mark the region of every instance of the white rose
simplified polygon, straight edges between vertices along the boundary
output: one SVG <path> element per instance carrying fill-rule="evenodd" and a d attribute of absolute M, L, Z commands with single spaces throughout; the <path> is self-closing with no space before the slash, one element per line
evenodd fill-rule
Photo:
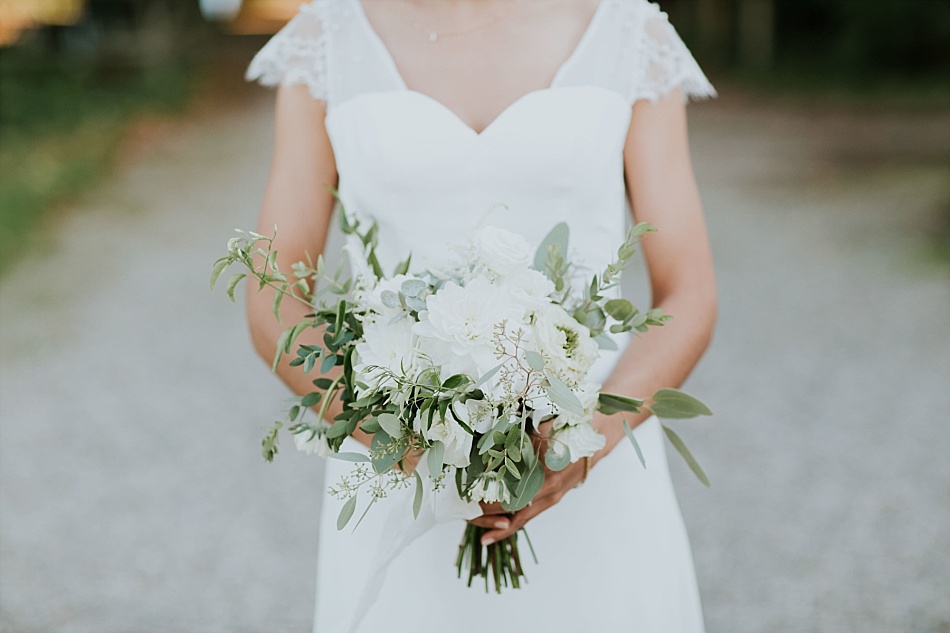
<path fill-rule="evenodd" d="M 530 266 L 532 255 L 532 249 L 530 245 L 522 236 L 506 230 L 491 226 L 486 226 L 477 231 L 473 238 L 476 257 L 487 268 L 501 276 L 511 275 Z"/>
<path fill-rule="evenodd" d="M 316 453 L 318 456 L 325 457 L 331 454 L 332 450 L 328 443 L 324 434 L 312 429 L 308 427 L 302 427 L 300 431 L 294 434 L 293 438 L 297 449 L 308 454 L 312 454 Z"/>
<path fill-rule="evenodd" d="M 444 463 L 459 468 L 467 467 L 470 463 L 470 453 L 472 445 L 473 436 L 452 419 L 447 419 L 433 424 L 428 430 L 427 437 L 429 441 L 440 441 L 445 445 Z"/>
<path fill-rule="evenodd" d="M 565 449 L 570 449 L 570 462 L 576 462 L 582 458 L 591 456 L 604 447 L 606 441 L 604 436 L 596 432 L 590 424 L 581 424 L 572 426 L 565 426 L 553 433 L 551 445 L 552 452 L 563 456 Z"/>
<path fill-rule="evenodd" d="M 550 295 L 555 292 L 555 284 L 541 272 L 527 268 L 517 272 L 513 275 L 501 278 L 498 283 L 510 291 L 516 300 L 520 301 L 527 311 L 533 311 L 551 303 Z"/>

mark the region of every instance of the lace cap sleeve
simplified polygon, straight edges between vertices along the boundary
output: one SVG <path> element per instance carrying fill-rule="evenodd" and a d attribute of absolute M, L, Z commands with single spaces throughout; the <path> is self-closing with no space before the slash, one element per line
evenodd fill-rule
<path fill-rule="evenodd" d="M 717 93 L 668 19 L 668 15 L 655 4 L 644 1 L 635 38 L 634 60 L 636 60 L 632 88 L 628 97 L 631 102 L 643 99 L 655 101 L 677 88 L 681 89 L 684 100 L 715 97 Z"/>
<path fill-rule="evenodd" d="M 305 84 L 315 99 L 328 100 L 325 20 L 321 2 L 316 0 L 302 6 L 297 14 L 255 55 L 246 72 L 246 79 L 268 86 Z"/>

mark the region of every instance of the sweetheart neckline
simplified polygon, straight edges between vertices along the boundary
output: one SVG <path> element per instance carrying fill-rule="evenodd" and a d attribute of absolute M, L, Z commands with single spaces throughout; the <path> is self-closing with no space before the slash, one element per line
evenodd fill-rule
<path fill-rule="evenodd" d="M 598 0 L 598 4 L 594 12 L 577 43 L 568 56 L 556 69 L 553 77 L 547 86 L 528 91 L 511 102 L 500 111 L 479 131 L 445 103 L 421 91 L 410 88 L 401 73 L 391 52 L 370 21 L 361 0 L 353 0 L 359 18 L 381 55 L 402 92 L 418 95 L 436 104 L 451 114 L 457 123 L 465 127 L 478 138 L 485 135 L 507 112 L 530 96 L 556 89 L 560 78 L 564 73 L 577 59 L 592 38 L 597 23 L 606 12 L 605 8 L 610 0 Z"/>

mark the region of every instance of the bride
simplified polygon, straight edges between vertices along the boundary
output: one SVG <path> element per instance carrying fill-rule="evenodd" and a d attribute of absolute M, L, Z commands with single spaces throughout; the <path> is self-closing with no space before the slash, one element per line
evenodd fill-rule
<path fill-rule="evenodd" d="M 602 352 L 593 379 L 603 382 L 603 391 L 637 397 L 683 382 L 709 343 L 716 313 L 715 282 L 702 211 L 689 157 L 685 104 L 689 97 L 713 96 L 713 89 L 659 8 L 646 0 L 313 0 L 255 56 L 247 76 L 277 87 L 275 150 L 258 229 L 264 234 L 279 226 L 279 263 L 284 267 L 323 251 L 335 203 L 327 186 L 337 187 L 346 212 L 378 222 L 381 236 L 378 256 L 387 271 L 405 251 L 413 251 L 414 269 L 437 265 L 477 226 L 487 223 L 520 233 L 535 244 L 559 221 L 570 226 L 572 258 L 596 270 L 606 265 L 623 239 L 626 212 L 659 228 L 642 243 L 654 304 L 676 319 L 644 336 L 617 339 L 620 352 Z M 364 632 L 702 632 L 702 615 L 688 541 L 669 477 L 661 429 L 657 419 L 630 419 L 647 464 L 643 468 L 625 439 L 620 418 L 598 414 L 595 424 L 607 443 L 592 459 L 546 475 L 544 487 L 530 506 L 510 516 L 491 506 L 460 516 L 488 529 L 483 541 L 503 539 L 527 525 L 541 564 L 527 567 L 528 586 L 499 595 L 487 594 L 456 579 L 453 563 L 462 525 L 461 519 L 403 523 L 396 543 L 385 541 L 399 519 L 374 510 L 353 534 L 335 530 L 336 502 L 324 493 L 314 630 L 318 633 Z M 265 359 L 271 360 L 281 328 L 271 314 L 272 294 L 249 293 L 247 311 L 254 345 Z M 310 392 L 312 377 L 281 364 L 277 374 L 298 394 Z M 285 325 L 302 319 L 307 310 L 285 300 L 281 311 Z M 327 459 L 327 483 L 348 472 L 347 464 Z"/>

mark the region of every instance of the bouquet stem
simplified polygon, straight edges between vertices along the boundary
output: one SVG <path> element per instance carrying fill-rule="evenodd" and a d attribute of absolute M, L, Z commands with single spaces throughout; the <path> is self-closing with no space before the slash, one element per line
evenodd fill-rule
<path fill-rule="evenodd" d="M 489 580 L 492 580 L 496 593 L 501 593 L 502 587 L 520 588 L 525 579 L 519 551 L 518 533 L 484 547 L 481 543 L 481 537 L 490 530 L 467 523 L 460 543 L 456 564 L 459 579 L 463 577 L 463 571 L 467 576 L 467 585 L 470 587 L 474 578 L 479 576 L 484 579 L 486 592 L 489 592 Z M 526 531 L 522 530 L 535 561 L 534 551 Z"/>

